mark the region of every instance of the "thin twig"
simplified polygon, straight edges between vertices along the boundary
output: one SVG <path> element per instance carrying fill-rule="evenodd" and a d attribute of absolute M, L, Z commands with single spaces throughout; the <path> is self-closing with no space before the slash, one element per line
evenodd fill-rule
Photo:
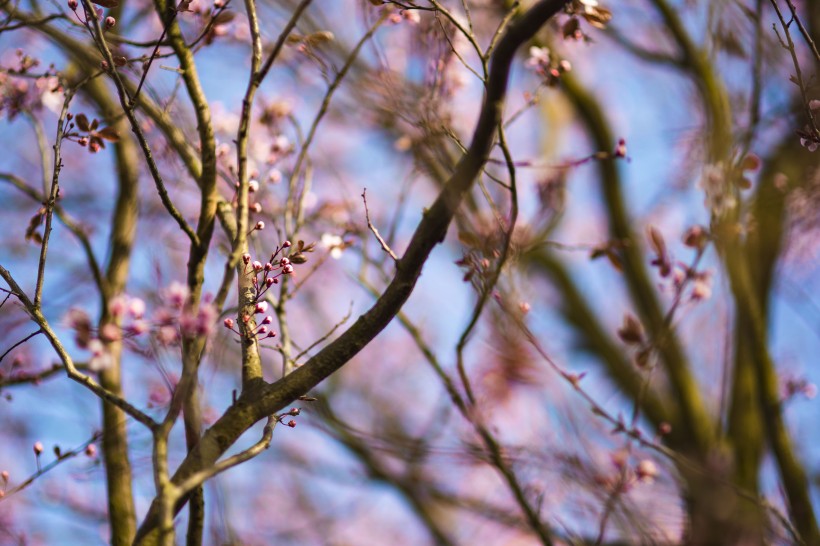
<path fill-rule="evenodd" d="M 381 248 L 398 264 L 399 259 L 380 234 L 378 230 L 371 221 L 369 215 L 369 211 L 366 198 L 366 187 L 361 195 L 364 203 L 367 224 L 369 229 L 374 235 L 380 244 Z"/>
<path fill-rule="evenodd" d="M 0 356 L 0 362 L 12 351 L 19 346 L 23 344 L 35 336 L 43 332 L 43 329 L 38 329 L 25 337 L 13 345 Z"/>

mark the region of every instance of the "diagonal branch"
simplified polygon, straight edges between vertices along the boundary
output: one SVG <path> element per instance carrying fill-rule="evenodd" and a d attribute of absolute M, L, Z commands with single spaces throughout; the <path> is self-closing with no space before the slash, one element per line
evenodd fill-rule
<path fill-rule="evenodd" d="M 504 36 L 500 39 L 492 56 L 486 92 L 471 145 L 433 205 L 426 211 L 405 253 L 398 263 L 393 280 L 377 302 L 337 339 L 319 352 L 301 367 L 273 384 L 243 393 L 237 400 L 203 437 L 195 449 L 187 456 L 174 476 L 173 482 L 179 484 L 195 473 L 214 464 L 242 433 L 259 420 L 273 414 L 309 391 L 348 362 L 380 333 L 392 320 L 413 291 L 424 264 L 435 246 L 442 241 L 457 209 L 485 164 L 501 119 L 510 70 L 516 50 L 536 33 L 546 21 L 556 14 L 567 3 L 562 0 L 542 0 L 509 26 Z M 155 500 L 137 535 L 136 544 L 156 544 L 159 538 L 158 525 L 160 507 Z M 185 502 L 184 497 L 173 509 L 180 510 Z"/>

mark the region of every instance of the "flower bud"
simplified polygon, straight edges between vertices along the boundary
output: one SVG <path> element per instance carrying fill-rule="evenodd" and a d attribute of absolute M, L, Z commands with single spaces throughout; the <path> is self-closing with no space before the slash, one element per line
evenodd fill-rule
<path fill-rule="evenodd" d="M 109 29 L 114 27 L 116 23 L 116 19 L 112 16 L 108 16 L 105 20 L 105 29 Z"/>
<path fill-rule="evenodd" d="M 262 221 L 258 221 L 255 226 L 255 229 L 258 230 L 263 230 L 265 227 L 265 223 Z"/>

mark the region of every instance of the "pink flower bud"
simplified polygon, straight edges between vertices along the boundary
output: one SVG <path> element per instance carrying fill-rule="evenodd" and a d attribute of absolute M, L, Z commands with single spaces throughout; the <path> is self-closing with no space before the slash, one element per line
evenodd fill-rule
<path fill-rule="evenodd" d="M 265 301 L 261 301 L 256 304 L 255 311 L 256 314 L 262 314 L 266 312 L 268 308 L 268 303 Z"/>
<path fill-rule="evenodd" d="M 234 321 L 230 318 L 226 318 L 223 322 L 224 326 L 229 329 L 232 329 L 234 326 Z"/>
<path fill-rule="evenodd" d="M 270 286 L 276 282 L 276 279 L 269 277 L 265 280 L 265 282 L 266 286 Z"/>
<path fill-rule="evenodd" d="M 614 153 L 615 157 L 622 158 L 626 157 L 627 153 L 626 144 L 625 139 L 620 139 Z"/>
<path fill-rule="evenodd" d="M 292 245 L 290 241 L 286 240 L 282 245 L 282 248 L 288 248 Z"/>
<path fill-rule="evenodd" d="M 283 266 L 290 264 L 290 260 L 288 258 L 284 257 L 280 260 L 280 265 Z"/>
<path fill-rule="evenodd" d="M 110 342 L 115 341 L 121 339 L 121 332 L 119 327 L 114 324 L 109 323 L 106 324 L 100 329 L 99 334 L 100 339 L 106 342 Z"/>
<path fill-rule="evenodd" d="M 293 273 L 294 269 L 292 265 L 288 264 L 283 267 L 283 273 L 288 274 L 289 274 Z"/>
<path fill-rule="evenodd" d="M 38 456 L 42 453 L 44 449 L 42 443 L 38 441 L 33 445 L 33 450 L 36 456 Z"/>
<path fill-rule="evenodd" d="M 114 27 L 116 23 L 116 19 L 112 16 L 108 16 L 105 20 L 105 26 L 108 30 L 109 29 Z"/>
<path fill-rule="evenodd" d="M 253 193 L 258 191 L 259 189 L 259 182 L 255 180 L 250 180 L 248 183 L 248 189 L 249 193 Z"/>
<path fill-rule="evenodd" d="M 274 331 L 272 331 L 268 333 L 267 338 L 273 338 L 277 336 L 277 333 Z"/>
<path fill-rule="evenodd" d="M 109 311 L 113 317 L 122 317 L 126 310 L 128 303 L 125 296 L 120 295 L 113 298 L 109 303 Z"/>
<path fill-rule="evenodd" d="M 134 334 L 139 335 L 144 333 L 148 331 L 149 327 L 148 323 L 144 320 L 139 319 L 133 322 L 130 329 Z"/>
<path fill-rule="evenodd" d="M 146 308 L 145 302 L 138 298 L 132 298 L 129 302 L 128 307 L 128 311 L 131 316 L 136 319 L 142 318 L 145 312 Z"/>
<path fill-rule="evenodd" d="M 646 459 L 640 461 L 636 469 L 636 474 L 639 480 L 643 482 L 650 483 L 658 476 L 659 472 L 657 467 L 653 461 Z"/>
<path fill-rule="evenodd" d="M 89 139 L 86 137 L 82 137 L 77 141 L 79 145 L 84 147 L 88 145 Z"/>
<path fill-rule="evenodd" d="M 293 420 L 292 420 L 287 423 L 287 425 L 288 427 L 293 428 L 296 426 L 296 422 Z"/>
<path fill-rule="evenodd" d="M 258 221 L 255 226 L 255 229 L 258 230 L 263 230 L 265 227 L 265 223 L 262 221 Z"/>
<path fill-rule="evenodd" d="M 246 265 L 250 263 L 251 258 L 250 254 L 245 253 L 242 257 L 243 263 Z"/>
<path fill-rule="evenodd" d="M 253 269 L 256 271 L 262 271 L 263 269 L 263 265 L 258 261 L 254 261 L 253 264 Z"/>
<path fill-rule="evenodd" d="M 267 325 L 272 323 L 273 321 L 273 320 L 272 316 L 266 316 L 261 323 Z"/>
<path fill-rule="evenodd" d="M 268 328 L 265 326 L 260 326 L 257 331 L 258 334 L 263 335 L 268 333 Z"/>
<path fill-rule="evenodd" d="M 68 7 L 73 11 L 75 11 L 78 7 L 78 0 L 68 0 Z"/>
<path fill-rule="evenodd" d="M 262 212 L 262 205 L 257 202 L 253 204 L 250 208 L 253 212 L 258 214 Z"/>
<path fill-rule="evenodd" d="M 108 62 L 104 60 L 102 62 L 101 60 L 100 66 L 102 70 L 107 71 L 109 68 Z"/>
<path fill-rule="evenodd" d="M 6 470 L 2 470 L 4 471 L 0 472 L 0 476 L 4 482 L 8 482 L 10 475 L 8 471 Z"/>
<path fill-rule="evenodd" d="M 97 449 L 95 444 L 90 444 L 86 447 L 85 452 L 85 453 L 87 457 L 92 458 L 96 457 L 97 453 Z"/>
<path fill-rule="evenodd" d="M 265 271 L 272 271 L 273 269 L 273 268 L 272 264 L 268 262 L 269 263 L 265 263 L 264 268 Z"/>

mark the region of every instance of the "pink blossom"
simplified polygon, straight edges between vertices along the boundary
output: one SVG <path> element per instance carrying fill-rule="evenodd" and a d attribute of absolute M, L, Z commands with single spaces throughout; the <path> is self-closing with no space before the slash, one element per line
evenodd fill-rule
<path fill-rule="evenodd" d="M 157 333 L 157 341 L 163 345 L 170 345 L 174 343 L 178 340 L 178 333 L 177 329 L 173 326 L 169 325 L 165 325 L 160 327 Z"/>
<path fill-rule="evenodd" d="M 691 296 L 694 301 L 701 301 L 709 299 L 712 294 L 711 281 L 709 273 L 705 273 L 698 276 L 693 283 L 692 288 Z"/>
<path fill-rule="evenodd" d="M 107 351 L 103 343 L 98 339 L 90 340 L 89 347 L 88 347 L 92 354 L 88 364 L 89 369 L 94 372 L 99 372 L 109 367 L 112 363 L 110 354 Z"/>
<path fill-rule="evenodd" d="M 128 301 L 127 296 L 123 295 L 118 295 L 112 299 L 109 303 L 109 311 L 112 316 L 116 318 L 122 317 L 125 313 L 128 305 Z"/>
<path fill-rule="evenodd" d="M 117 340 L 121 339 L 121 332 L 119 327 L 114 324 L 109 323 L 102 326 L 99 333 L 100 339 L 107 342 L 117 341 Z"/>
<path fill-rule="evenodd" d="M 132 317 L 136 319 L 140 319 L 143 317 L 146 310 L 146 306 L 145 302 L 141 299 L 137 298 L 130 298 L 128 305 L 128 312 Z"/>
<path fill-rule="evenodd" d="M 171 307 L 180 308 L 185 304 L 189 296 L 189 290 L 187 286 L 179 282 L 175 281 L 167 288 L 165 296 L 168 303 Z"/>
<path fill-rule="evenodd" d="M 659 474 L 658 468 L 654 462 L 648 459 L 644 459 L 639 462 L 636 468 L 636 475 L 641 482 L 648 483 L 652 483 Z"/>
<path fill-rule="evenodd" d="M 147 332 L 150 328 L 148 322 L 144 320 L 140 319 L 136 320 L 130 325 L 129 330 L 135 334 L 135 335 L 139 335 Z"/>

